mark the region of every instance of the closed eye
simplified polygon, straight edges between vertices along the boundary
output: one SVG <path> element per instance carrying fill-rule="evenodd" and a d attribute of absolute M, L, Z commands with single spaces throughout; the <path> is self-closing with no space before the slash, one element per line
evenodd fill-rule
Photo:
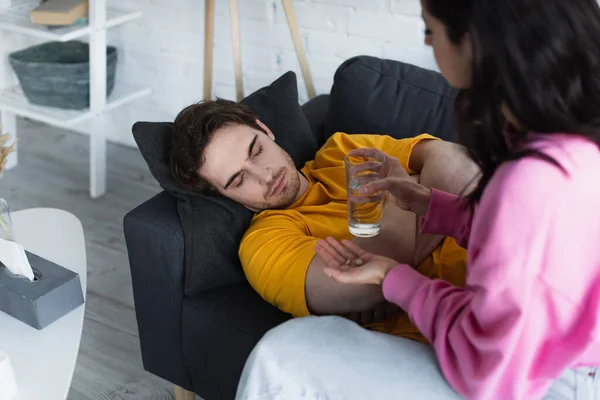
<path fill-rule="evenodd" d="M 239 181 L 236 185 L 236 188 L 242 186 L 244 182 L 244 174 L 241 174 L 240 177 Z"/>
<path fill-rule="evenodd" d="M 240 174 L 239 176 L 239 180 L 237 184 L 234 186 L 237 188 L 241 187 L 243 185 L 244 181 L 245 174 Z M 259 148 L 255 155 L 251 158 L 255 158 L 263 152 L 263 146 L 259 146 Z"/>

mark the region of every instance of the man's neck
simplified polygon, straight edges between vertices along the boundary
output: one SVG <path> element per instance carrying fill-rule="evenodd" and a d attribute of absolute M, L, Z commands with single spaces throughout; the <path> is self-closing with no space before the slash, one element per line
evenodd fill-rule
<path fill-rule="evenodd" d="M 309 188 L 310 184 L 308 180 L 300 171 L 296 170 L 297 173 L 299 177 L 300 183 L 300 187 L 297 195 L 295 199 L 294 198 L 294 203 L 300 199 L 306 192 Z"/>

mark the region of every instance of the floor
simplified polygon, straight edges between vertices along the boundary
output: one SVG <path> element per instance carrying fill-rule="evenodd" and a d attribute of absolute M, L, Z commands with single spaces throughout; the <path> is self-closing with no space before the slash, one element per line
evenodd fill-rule
<path fill-rule="evenodd" d="M 0 180 L 0 196 L 7 200 L 12 210 L 36 207 L 52 207 L 68 210 L 81 220 L 86 238 L 88 269 L 88 286 L 86 312 L 80 351 L 68 400 L 123 400 L 127 399 L 146 400 L 173 399 L 172 384 L 144 371 L 142 365 L 126 249 L 122 229 L 122 219 L 127 212 L 160 191 L 159 186 L 151 175 L 137 149 L 108 144 L 108 162 L 107 195 L 93 201 L 89 196 L 88 137 L 20 119 L 18 127 L 19 136 L 19 166 L 5 173 Z"/>

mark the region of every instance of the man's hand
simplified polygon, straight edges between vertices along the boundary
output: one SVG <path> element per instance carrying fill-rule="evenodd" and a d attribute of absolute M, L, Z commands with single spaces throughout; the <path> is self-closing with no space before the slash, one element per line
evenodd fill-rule
<path fill-rule="evenodd" d="M 376 306 L 371 310 L 346 314 L 341 316 L 356 322 L 361 325 L 371 324 L 384 322 L 390 320 L 400 314 L 402 311 L 399 307 L 392 303 L 386 302 L 382 302 Z"/>
<path fill-rule="evenodd" d="M 362 249 L 354 243 L 343 239 L 341 243 L 332 238 L 327 238 L 327 240 L 320 240 L 315 249 L 317 253 L 325 262 L 327 266 L 324 270 L 325 274 L 332 278 L 339 283 L 358 285 L 381 285 L 388 272 L 396 266 L 398 262 L 392 259 L 372 254 Z"/>

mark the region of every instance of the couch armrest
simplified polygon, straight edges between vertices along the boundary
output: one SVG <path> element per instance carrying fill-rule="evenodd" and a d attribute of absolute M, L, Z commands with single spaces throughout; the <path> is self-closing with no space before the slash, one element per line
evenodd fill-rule
<path fill-rule="evenodd" d="M 124 231 L 132 278 L 134 300 L 144 369 L 188 390 L 193 390 L 189 372 L 185 364 L 182 352 L 182 307 L 184 296 L 184 237 L 177 211 L 177 200 L 166 192 L 162 192 L 126 214 L 124 218 Z"/>
<path fill-rule="evenodd" d="M 190 369 L 196 393 L 208 400 L 233 399 L 246 359 L 260 338 L 270 329 L 289 319 L 290 315 L 284 313 L 262 299 L 246 281 L 206 292 L 200 296 L 192 298 L 188 297 L 184 302 L 183 313 L 184 338 L 183 343 L 186 362 Z"/>

